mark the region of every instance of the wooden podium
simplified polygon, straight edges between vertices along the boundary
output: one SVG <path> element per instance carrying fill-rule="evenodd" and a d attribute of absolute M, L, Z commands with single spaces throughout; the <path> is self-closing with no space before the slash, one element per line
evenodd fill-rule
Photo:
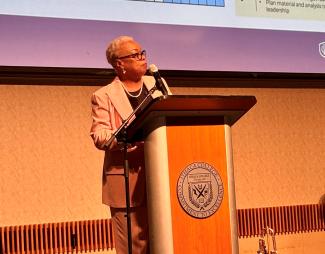
<path fill-rule="evenodd" d="M 155 99 L 128 128 L 128 136 L 130 140 L 145 140 L 145 154 L 147 189 L 150 254 L 157 254 L 219 254 L 238 253 L 234 175 L 232 157 L 231 132 L 230 127 L 256 103 L 255 97 L 251 96 L 180 96 L 172 95 Z"/>

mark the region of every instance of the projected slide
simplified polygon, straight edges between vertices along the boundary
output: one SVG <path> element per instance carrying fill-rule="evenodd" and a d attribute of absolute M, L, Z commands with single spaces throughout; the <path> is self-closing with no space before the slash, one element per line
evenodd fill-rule
<path fill-rule="evenodd" d="M 224 5 L 224 0 L 129 0 L 132 1 L 138 1 L 153 2 L 168 3 L 185 4 L 199 5 L 212 6 L 219 6 L 223 7 Z"/>
<path fill-rule="evenodd" d="M 304 31 L 325 32 L 325 0 L 238 0 L 234 1 L 216 0 L 109 0 L 46 0 L 0 0 L 0 14 L 58 18 L 80 19 L 109 21 L 180 25 L 199 26 L 240 28 L 264 29 L 298 31 Z"/>
<path fill-rule="evenodd" d="M 257 17 L 265 17 L 280 18 L 291 19 L 314 20 L 325 20 L 325 0 L 275 0 L 263 0 L 265 1 L 257 0 L 254 1 L 250 0 L 236 0 L 236 13 L 237 15 Z"/>
<path fill-rule="evenodd" d="M 68 0 L 0 0 L 0 66 L 38 66 L 108 68 L 108 64 L 105 55 L 106 44 L 118 35 L 130 35 L 137 39 L 148 52 L 148 62 L 158 64 L 160 69 L 173 70 L 236 71 L 260 72 L 325 73 L 325 0 Z"/>

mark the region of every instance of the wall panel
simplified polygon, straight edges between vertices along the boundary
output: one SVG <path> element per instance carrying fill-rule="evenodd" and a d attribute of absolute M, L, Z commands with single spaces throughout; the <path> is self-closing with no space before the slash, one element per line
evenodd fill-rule
<path fill-rule="evenodd" d="M 55 78 L 48 84 L 32 83 L 25 80 L 25 84 L 0 84 L 0 150 L 1 172 L 0 199 L 2 204 L 0 213 L 0 226 L 11 226 L 50 223 L 68 221 L 101 219 L 109 217 L 107 209 L 101 202 L 101 172 L 103 153 L 95 149 L 89 136 L 90 120 L 90 96 L 99 86 L 94 86 L 91 77 L 88 87 L 84 79 L 82 87 L 70 80 L 73 85 L 63 84 L 58 80 L 59 86 L 55 86 Z M 257 88 L 242 87 L 237 88 L 209 87 L 193 87 L 171 86 L 172 91 L 176 94 L 186 94 L 255 95 L 258 103 L 238 122 L 232 127 L 237 209 L 313 204 L 318 204 L 325 194 L 325 88 Z M 297 253 L 306 253 L 312 245 L 313 253 L 322 253 L 320 246 L 324 246 L 324 232 L 286 235 L 280 237 L 278 246 L 282 253 L 286 250 L 293 250 Z M 240 239 L 240 253 L 249 253 L 257 248 L 257 237 Z M 304 81 L 307 87 L 308 81 Z"/>

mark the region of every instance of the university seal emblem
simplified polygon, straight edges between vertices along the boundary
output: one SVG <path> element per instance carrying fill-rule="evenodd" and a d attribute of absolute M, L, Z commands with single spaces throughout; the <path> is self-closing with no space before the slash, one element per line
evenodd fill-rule
<path fill-rule="evenodd" d="M 325 58 L 325 42 L 321 42 L 320 44 L 319 42 L 319 52 L 321 56 Z"/>
<path fill-rule="evenodd" d="M 223 199 L 224 191 L 223 183 L 221 178 L 219 174 L 214 167 L 207 163 L 203 162 L 194 162 L 189 165 L 182 171 L 177 183 L 177 194 L 179 202 L 185 212 L 192 216 L 196 218 L 206 218 L 212 215 L 217 211 L 221 204 Z"/>

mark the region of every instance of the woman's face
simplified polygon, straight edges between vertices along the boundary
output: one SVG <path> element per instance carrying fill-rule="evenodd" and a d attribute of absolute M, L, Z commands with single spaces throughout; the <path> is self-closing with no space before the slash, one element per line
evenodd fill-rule
<path fill-rule="evenodd" d="M 137 42 L 133 41 L 129 41 L 122 44 L 117 54 L 119 63 L 116 65 L 125 70 L 125 74 L 124 75 L 125 79 L 135 80 L 135 79 L 139 80 L 146 73 L 147 69 L 147 60 L 145 54 L 142 49 L 140 45 Z"/>

